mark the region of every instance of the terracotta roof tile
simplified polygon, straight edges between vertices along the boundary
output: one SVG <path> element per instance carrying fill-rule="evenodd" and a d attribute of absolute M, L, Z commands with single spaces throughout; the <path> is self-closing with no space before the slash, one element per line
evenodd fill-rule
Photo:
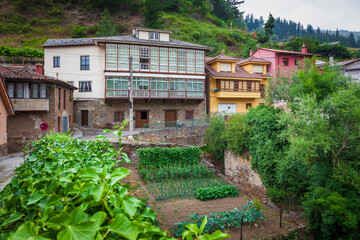
<path fill-rule="evenodd" d="M 269 75 L 257 74 L 253 74 L 249 73 L 243 69 L 239 67 L 236 67 L 235 69 L 235 73 L 227 72 L 219 72 L 215 71 L 212 67 L 207 64 L 205 64 L 205 67 L 210 73 L 212 75 L 215 77 L 225 77 L 238 78 L 242 78 L 259 79 L 263 79 L 263 78 L 268 76 Z"/>
<path fill-rule="evenodd" d="M 248 58 L 242 59 L 240 61 L 236 63 L 236 65 L 240 65 L 248 62 L 252 62 L 263 63 L 270 64 L 270 61 L 264 60 L 266 59 L 257 58 L 253 56 Z"/>
<path fill-rule="evenodd" d="M 204 60 L 207 62 L 210 62 L 216 60 L 223 60 L 234 61 L 238 61 L 239 59 L 234 57 L 223 54 L 220 54 L 220 55 L 210 58 L 209 57 L 209 61 Z"/>
<path fill-rule="evenodd" d="M 280 50 L 276 49 L 262 48 L 258 48 L 255 52 L 259 50 L 260 49 L 264 50 L 278 53 L 283 54 L 299 55 L 306 56 L 312 56 L 313 54 L 308 53 L 304 53 L 292 51 Z M 254 52 L 253 56 L 255 54 Z"/>

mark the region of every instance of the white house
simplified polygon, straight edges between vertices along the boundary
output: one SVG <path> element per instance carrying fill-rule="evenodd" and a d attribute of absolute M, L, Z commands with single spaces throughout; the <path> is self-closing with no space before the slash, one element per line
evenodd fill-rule
<path fill-rule="evenodd" d="M 205 114 L 205 85 L 204 54 L 212 48 L 191 43 L 170 39 L 171 31 L 166 31 L 142 28 L 135 28 L 132 35 L 122 36 L 76 39 L 49 39 L 43 46 L 45 50 L 45 74 L 62 79 L 79 88 L 74 94 L 74 120 L 81 125 L 101 128 L 114 126 L 123 120 L 129 118 L 129 96 L 128 85 L 130 73 L 129 58 L 133 58 L 133 87 L 135 127 L 141 128 L 146 124 L 162 123 L 172 121 L 199 118 L 203 118 Z"/>

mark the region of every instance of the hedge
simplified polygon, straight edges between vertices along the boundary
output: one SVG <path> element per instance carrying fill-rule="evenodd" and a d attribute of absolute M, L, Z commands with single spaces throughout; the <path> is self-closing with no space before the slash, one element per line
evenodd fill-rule
<path fill-rule="evenodd" d="M 208 188 L 210 187 L 205 188 L 201 188 L 197 190 L 195 194 L 195 198 L 197 198 L 203 201 L 220 198 L 227 197 L 234 197 L 238 196 L 239 192 L 234 186 L 230 185 L 225 185 L 220 187 L 216 187 Z"/>
<path fill-rule="evenodd" d="M 146 148 L 137 150 L 139 157 L 139 167 L 148 166 L 153 166 L 159 168 L 163 166 L 167 166 L 172 165 L 182 166 L 198 164 L 200 162 L 201 150 L 197 147 L 186 147 L 182 148 L 178 147 L 172 148 L 164 148 L 157 147 L 153 148 Z"/>

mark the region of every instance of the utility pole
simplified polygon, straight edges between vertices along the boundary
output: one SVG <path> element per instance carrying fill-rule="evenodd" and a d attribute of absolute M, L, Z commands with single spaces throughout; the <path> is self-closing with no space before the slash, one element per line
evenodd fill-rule
<path fill-rule="evenodd" d="M 130 131 L 129 138 L 132 138 L 133 132 L 133 89 L 132 85 L 133 77 L 133 69 L 132 71 L 133 63 L 133 58 L 132 55 L 129 59 L 129 67 L 130 71 L 129 84 L 129 116 L 130 120 L 129 131 Z"/>

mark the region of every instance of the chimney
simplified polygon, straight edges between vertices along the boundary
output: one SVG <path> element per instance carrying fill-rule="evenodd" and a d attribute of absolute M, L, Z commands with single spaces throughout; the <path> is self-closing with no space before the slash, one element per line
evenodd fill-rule
<path fill-rule="evenodd" d="M 333 56 L 329 56 L 329 65 L 332 66 L 334 65 L 334 57 Z"/>
<path fill-rule="evenodd" d="M 36 65 L 35 63 L 36 69 L 36 73 L 42 74 L 43 76 L 44 72 L 43 65 L 41 63 L 37 63 Z"/>
<path fill-rule="evenodd" d="M 250 58 L 253 54 L 253 50 L 250 50 Z"/>
<path fill-rule="evenodd" d="M 308 52 L 307 51 L 307 47 L 303 42 L 303 46 L 301 48 L 301 53 L 303 53 L 307 54 Z"/>

